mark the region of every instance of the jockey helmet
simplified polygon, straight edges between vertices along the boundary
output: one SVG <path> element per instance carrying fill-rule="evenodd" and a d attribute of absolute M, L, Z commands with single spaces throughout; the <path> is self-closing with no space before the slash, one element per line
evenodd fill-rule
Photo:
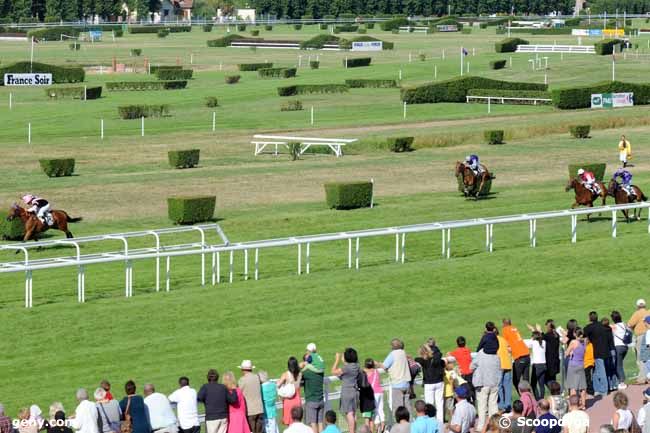
<path fill-rule="evenodd" d="M 583 175 L 585 172 L 585 170 L 581 168 L 580 168 L 577 173 L 579 174 L 577 175 Z"/>
<path fill-rule="evenodd" d="M 29 194 L 28 194 L 24 196 L 23 195 L 22 199 L 25 204 L 30 204 L 31 202 L 35 197 L 33 195 Z"/>
<path fill-rule="evenodd" d="M 469 162 L 471 160 L 471 156 L 469 154 L 467 157 L 466 155 L 465 161 Z"/>

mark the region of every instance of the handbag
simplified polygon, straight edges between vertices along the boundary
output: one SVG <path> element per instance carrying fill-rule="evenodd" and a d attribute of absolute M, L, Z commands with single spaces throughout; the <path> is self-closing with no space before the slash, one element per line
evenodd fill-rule
<path fill-rule="evenodd" d="M 114 433 L 121 433 L 121 426 L 119 421 L 111 421 L 106 412 L 103 406 L 103 404 L 99 403 L 99 406 L 106 420 L 110 427 L 110 430 Z"/>
<path fill-rule="evenodd" d="M 121 422 L 120 427 L 120 433 L 132 433 L 133 428 L 132 424 L 132 420 L 130 412 L 130 409 L 131 397 L 128 397 L 127 405 L 124 414 L 124 420 Z"/>
<path fill-rule="evenodd" d="M 296 389 L 295 384 L 291 383 L 285 383 L 279 387 L 278 390 L 278 394 L 281 398 L 288 399 L 292 398 L 294 397 L 296 393 Z"/>
<path fill-rule="evenodd" d="M 633 414 L 632 416 L 633 418 L 629 430 L 630 433 L 640 433 L 643 431 L 642 430 L 636 419 L 636 418 Z"/>
<path fill-rule="evenodd" d="M 360 370 L 357 376 L 357 385 L 358 389 L 362 389 L 369 388 L 370 384 L 366 373 L 362 370 Z"/>

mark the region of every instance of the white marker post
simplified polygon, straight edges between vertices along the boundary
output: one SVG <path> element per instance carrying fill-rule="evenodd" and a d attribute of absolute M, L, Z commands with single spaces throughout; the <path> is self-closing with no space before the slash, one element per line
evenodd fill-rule
<path fill-rule="evenodd" d="M 104 118 L 100 119 L 100 139 L 103 140 L 104 138 Z"/>
<path fill-rule="evenodd" d="M 533 71 L 535 68 L 535 60 L 533 59 L 529 59 L 529 63 L 531 63 L 531 67 Z"/>
<path fill-rule="evenodd" d="M 216 130 L 216 112 L 213 112 L 212 119 L 212 131 L 215 132 Z"/>
<path fill-rule="evenodd" d="M 141 119 L 141 137 L 144 137 L 145 130 L 144 129 L 144 116 L 142 116 Z"/>
<path fill-rule="evenodd" d="M 413 62 L 412 61 L 412 54 L 413 53 L 409 52 L 409 63 Z"/>
<path fill-rule="evenodd" d="M 545 72 L 544 77 L 544 84 L 547 85 L 548 83 L 547 75 Z"/>
<path fill-rule="evenodd" d="M 87 101 L 87 87 L 88 86 L 84 85 L 84 101 Z"/>
<path fill-rule="evenodd" d="M 190 64 L 193 64 L 193 53 L 191 53 L 190 60 Z"/>
<path fill-rule="evenodd" d="M 399 79 L 401 82 L 402 78 L 402 71 L 400 68 L 399 73 Z"/>
<path fill-rule="evenodd" d="M 299 55 L 298 58 L 298 68 L 300 68 L 302 63 L 302 55 Z M 346 61 L 346 68 L 347 66 L 347 59 Z"/>
<path fill-rule="evenodd" d="M 407 109 L 407 104 L 405 101 L 403 104 L 403 119 L 406 119 Z"/>
<path fill-rule="evenodd" d="M 348 58 L 346 55 L 345 60 L 345 69 L 349 68 L 348 67 Z"/>
<path fill-rule="evenodd" d="M 445 60 L 445 49 L 442 49 L 442 60 Z"/>
<path fill-rule="evenodd" d="M 374 178 L 371 178 L 372 190 L 371 199 L 370 208 L 373 208 L 374 206 Z"/>
<path fill-rule="evenodd" d="M 512 56 L 510 56 L 509 59 L 509 67 L 512 68 Z"/>
<path fill-rule="evenodd" d="M 28 144 L 31 144 L 31 123 L 28 123 Z"/>
<path fill-rule="evenodd" d="M 13 94 L 11 91 L 9 94 L 9 109 L 12 110 L 13 104 Z"/>
<path fill-rule="evenodd" d="M 464 66 L 464 56 L 463 49 L 461 46 L 460 55 L 460 75 L 463 76 Z"/>
<path fill-rule="evenodd" d="M 437 65 L 434 65 L 434 79 L 437 79 L 438 72 L 437 67 Z"/>
<path fill-rule="evenodd" d="M 467 62 L 466 68 L 467 70 L 467 74 L 471 73 L 470 72 L 470 62 Z"/>
<path fill-rule="evenodd" d="M 475 52 L 476 52 L 475 48 L 472 48 L 472 56 L 475 56 Z"/>
<path fill-rule="evenodd" d="M 314 106 L 311 106 L 311 110 L 310 123 L 313 127 L 314 124 Z"/>
<path fill-rule="evenodd" d="M 612 62 L 612 81 L 615 81 L 615 61 L 613 57 Z"/>
<path fill-rule="evenodd" d="M 489 115 L 491 112 L 491 99 L 489 96 L 487 99 L 488 103 L 487 104 L 488 111 L 487 111 Z"/>

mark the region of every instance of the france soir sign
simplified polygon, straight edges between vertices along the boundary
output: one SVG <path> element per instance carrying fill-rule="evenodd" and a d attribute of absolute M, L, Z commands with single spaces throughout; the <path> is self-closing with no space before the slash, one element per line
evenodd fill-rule
<path fill-rule="evenodd" d="M 49 86 L 53 84 L 52 75 L 51 73 L 5 73 L 4 76 L 4 86 Z"/>

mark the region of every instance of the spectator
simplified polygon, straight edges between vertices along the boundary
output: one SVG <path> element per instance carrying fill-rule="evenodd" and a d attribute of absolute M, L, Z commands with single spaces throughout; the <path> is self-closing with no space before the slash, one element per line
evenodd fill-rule
<path fill-rule="evenodd" d="M 627 325 L 623 322 L 620 312 L 613 310 L 610 316 L 613 323 L 611 326 L 613 334 L 616 356 L 615 363 L 617 382 L 618 380 L 618 390 L 624 390 L 627 386 L 625 382 L 624 360 L 627 354 L 629 341 L 625 338 L 628 331 Z"/>
<path fill-rule="evenodd" d="M 390 433 L 410 433 L 410 414 L 407 408 L 403 406 L 399 406 L 396 410 L 394 414 L 395 424 L 391 427 Z"/>
<path fill-rule="evenodd" d="M 337 416 L 335 411 L 330 410 L 325 413 L 325 424 L 326 426 L 322 433 L 342 433 L 336 425 Z"/>
<path fill-rule="evenodd" d="M 594 395 L 593 382 L 593 375 L 595 364 L 593 345 L 591 342 L 587 342 L 585 347 L 584 362 L 584 368 L 587 387 L 586 388 L 586 393 L 590 395 Z"/>
<path fill-rule="evenodd" d="M 576 395 L 569 396 L 569 412 L 562 417 L 563 433 L 589 433 L 589 416 L 587 413 L 580 409 L 580 398 Z"/>
<path fill-rule="evenodd" d="M 18 416 L 19 423 L 18 432 L 21 433 L 38 433 L 38 426 L 30 421 L 30 411 L 27 407 L 19 409 Z"/>
<path fill-rule="evenodd" d="M 528 417 L 532 416 L 534 419 L 536 411 L 536 401 L 531 392 L 530 388 L 530 384 L 526 381 L 522 380 L 519 384 L 518 389 L 520 396 L 520 400 L 523 405 L 523 410 L 522 412 L 523 416 Z"/>
<path fill-rule="evenodd" d="M 324 361 L 321 355 L 317 352 L 317 348 L 315 343 L 309 343 L 306 348 L 307 352 L 305 356 L 305 361 L 312 366 L 315 372 L 319 372 L 324 373 L 325 368 Z"/>
<path fill-rule="evenodd" d="M 419 357 L 414 359 L 421 366 L 423 375 L 424 401 L 435 406 L 437 413 L 437 419 L 440 426 L 444 423 L 444 379 L 445 363 L 439 350 L 433 351 L 430 344 L 423 344 L 419 350 Z"/>
<path fill-rule="evenodd" d="M 511 433 L 531 433 L 534 431 L 534 427 L 528 421 L 535 416 L 525 415 L 524 414 L 525 411 L 524 404 L 521 400 L 515 400 L 512 405 L 512 413 L 510 419 Z"/>
<path fill-rule="evenodd" d="M 615 433 L 615 431 L 614 427 L 610 424 L 602 424 L 599 429 L 599 433 Z"/>
<path fill-rule="evenodd" d="M 279 396 L 282 400 L 283 410 L 282 423 L 287 426 L 291 424 L 291 409 L 296 406 L 301 406 L 301 401 L 300 384 L 302 377 L 299 364 L 296 358 L 292 356 L 288 359 L 287 366 L 287 370 L 281 376 L 277 383 Z"/>
<path fill-rule="evenodd" d="M 650 429 L 650 388 L 646 388 L 643 393 L 643 406 L 639 409 L 637 417 L 637 423 L 641 428 L 643 433 L 647 433 Z"/>
<path fill-rule="evenodd" d="M 302 376 L 304 380 L 304 393 L 305 401 L 306 421 L 311 427 L 314 433 L 318 433 L 322 431 L 323 427 L 324 408 L 324 394 L 323 390 L 324 380 L 324 372 L 316 368 L 313 364 L 308 362 L 309 358 L 306 354 L 305 359 L 300 365 Z M 315 351 L 315 344 L 313 348 Z M 308 348 L 313 344 L 311 343 Z"/>
<path fill-rule="evenodd" d="M 197 400 L 205 405 L 205 421 L 207 433 L 227 433 L 228 427 L 228 421 L 229 405 L 237 403 L 237 396 L 235 391 L 228 389 L 225 385 L 218 383 L 219 375 L 216 369 L 210 369 L 207 373 L 207 383 L 202 386 L 197 394 Z"/>
<path fill-rule="evenodd" d="M 94 403 L 90 402 L 89 399 L 88 393 L 85 389 L 81 388 L 76 392 L 76 398 L 79 403 L 75 410 L 74 418 L 71 421 L 72 428 L 76 430 L 80 433 L 99 433 L 98 424 L 98 411 Z M 147 432 L 136 432 L 139 433 L 149 433 Z"/>
<path fill-rule="evenodd" d="M 494 323 L 488 320 L 485 325 L 485 330 L 483 335 L 475 352 L 480 352 L 482 349 L 485 354 L 490 355 L 496 355 L 498 350 L 498 341 L 496 333 L 496 327 Z"/>
<path fill-rule="evenodd" d="M 127 415 L 130 417 L 132 429 L 132 433 L 151 433 L 151 428 L 149 419 L 143 397 L 136 395 L 136 385 L 131 379 L 125 383 L 125 390 L 126 396 L 120 401 L 121 419 L 126 421 Z"/>
<path fill-rule="evenodd" d="M 105 389 L 99 386 L 94 393 L 94 397 L 98 411 L 98 415 L 101 419 L 102 431 L 104 433 L 120 433 L 120 420 L 121 414 L 118 402 L 114 399 L 110 400 L 107 397 L 107 393 Z"/>
<path fill-rule="evenodd" d="M 313 433 L 312 429 L 308 426 L 302 423 L 303 411 L 302 407 L 298 406 L 292 408 L 291 412 L 292 418 L 292 423 L 285 431 L 285 433 Z"/>
<path fill-rule="evenodd" d="M 427 416 L 433 419 L 437 418 L 436 417 L 436 409 L 434 405 L 430 404 L 425 404 L 425 412 Z"/>
<path fill-rule="evenodd" d="M 478 418 L 476 429 L 478 431 L 482 431 L 487 420 L 490 416 L 498 412 L 498 392 L 501 375 L 501 370 L 499 358 L 496 354 L 487 354 L 481 349 L 472 361 L 471 366 L 473 373 L 473 385 L 476 391 L 476 395 Z"/>
<path fill-rule="evenodd" d="M 628 160 L 632 158 L 632 151 L 630 142 L 626 139 L 625 135 L 621 135 L 620 142 L 619 140 L 618 146 L 619 156 L 619 160 L 622 164 L 623 168 L 627 168 Z"/>
<path fill-rule="evenodd" d="M 336 353 L 335 363 L 332 367 L 332 373 L 340 378 L 342 383 L 341 388 L 340 407 L 341 413 L 345 415 L 347 420 L 349 433 L 355 433 L 356 423 L 356 406 L 358 394 L 357 391 L 357 382 L 360 372 L 360 367 L 358 363 L 358 356 L 356 350 L 352 348 L 346 348 L 343 355 L 340 353 Z M 344 364 L 340 369 L 339 364 L 343 358 Z"/>
<path fill-rule="evenodd" d="M 634 421 L 634 417 L 632 413 L 628 408 L 628 399 L 625 393 L 618 391 L 613 395 L 613 403 L 616 410 L 612 417 L 612 424 L 615 430 L 622 429 L 626 430 L 630 430 Z"/>
<path fill-rule="evenodd" d="M 247 418 L 247 412 L 246 403 L 241 389 L 237 387 L 237 383 L 234 374 L 231 372 L 225 372 L 223 375 L 223 384 L 225 385 L 229 392 L 234 392 L 237 397 L 237 402 L 233 404 L 228 405 L 228 412 L 229 410 L 227 433 L 251 433 Z"/>
<path fill-rule="evenodd" d="M 530 350 L 532 354 L 532 368 L 531 383 L 536 401 L 544 398 L 545 388 L 546 360 L 546 343 L 541 332 L 534 329 L 531 339 L 524 340 L 525 344 Z"/>
<path fill-rule="evenodd" d="M 559 424 L 559 419 L 550 412 L 550 406 L 549 401 L 545 400 L 540 400 L 538 403 L 538 408 L 540 424 L 535 428 L 535 433 L 561 433 L 562 428 Z"/>
<path fill-rule="evenodd" d="M 242 374 L 238 383 L 246 401 L 248 423 L 252 433 L 262 433 L 264 429 L 263 416 L 263 405 L 261 393 L 261 385 L 259 377 L 251 373 L 255 367 L 250 360 L 244 360 L 239 367 Z"/>
<path fill-rule="evenodd" d="M 646 316 L 650 315 L 650 311 L 646 310 L 646 302 L 643 298 L 636 301 L 636 310 L 627 322 L 627 326 L 632 329 L 636 337 L 635 351 L 637 368 L 639 372 L 635 382 L 638 384 L 645 384 L 647 380 L 647 374 L 644 363 L 640 357 L 641 336 L 646 332 L 647 328 L 646 324 L 644 320 Z"/>
<path fill-rule="evenodd" d="M 198 433 L 200 430 L 200 424 L 198 414 L 197 394 L 196 390 L 190 387 L 190 383 L 188 378 L 183 376 L 179 378 L 179 388 L 168 397 L 170 402 L 176 405 L 180 433 Z"/>
<path fill-rule="evenodd" d="M 383 397 L 383 388 L 381 384 L 381 377 L 373 359 L 367 359 L 365 362 L 365 371 L 370 385 L 373 391 L 375 404 L 375 409 L 373 413 L 374 417 L 370 419 L 368 424 L 372 432 L 375 431 L 375 426 L 378 433 L 383 433 L 385 425 L 385 417 Z"/>
<path fill-rule="evenodd" d="M 498 414 L 493 414 L 489 419 L 482 433 L 501 433 L 502 429 L 500 424 L 500 420 L 502 416 L 503 415 L 496 413 Z"/>
<path fill-rule="evenodd" d="M 410 433 L 437 433 L 440 429 L 437 420 L 426 415 L 426 403 L 422 400 L 417 400 L 415 404 L 416 418 L 411 425 Z"/>
<path fill-rule="evenodd" d="M 608 387 L 608 392 L 616 391 L 618 386 L 618 379 L 616 373 L 616 359 L 615 340 L 613 335 L 613 331 L 609 319 L 605 317 L 601 319 L 601 323 L 605 329 L 605 331 L 607 338 L 608 355 L 605 359 L 605 368 Z"/>
<path fill-rule="evenodd" d="M 557 379 L 557 376 L 560 372 L 560 337 L 556 329 L 555 323 L 552 319 L 546 320 L 546 330 L 543 336 L 545 342 L 546 352 L 545 354 L 546 364 L 545 383 L 547 384 Z"/>
<path fill-rule="evenodd" d="M 562 388 L 560 384 L 555 381 L 551 381 L 548 385 L 550 393 L 548 400 L 550 413 L 554 416 L 559 420 L 568 412 L 568 403 L 562 394 Z"/>
<path fill-rule="evenodd" d="M 499 385 L 498 408 L 503 413 L 511 411 L 512 393 L 512 361 L 510 353 L 510 349 L 506 339 L 499 335 L 498 330 L 496 331 L 499 347 L 497 354 L 499 357 L 501 368 L 501 377 Z"/>
<path fill-rule="evenodd" d="M 279 433 L 276 415 L 277 387 L 275 383 L 270 381 L 266 371 L 260 371 L 258 375 L 261 383 L 261 391 L 264 409 L 264 432 L 267 433 Z"/>
<path fill-rule="evenodd" d="M 55 420 L 56 422 L 54 426 L 50 425 L 47 430 L 47 433 L 73 433 L 73 430 L 67 426 L 65 413 L 61 409 L 54 414 L 51 418 Z"/>
<path fill-rule="evenodd" d="M 445 421 L 451 420 L 455 404 L 454 389 L 461 385 L 461 380 L 464 384 L 464 381 L 457 370 L 456 359 L 449 355 L 446 360 L 444 383 L 444 390 L 445 406 L 444 411 Z"/>
<path fill-rule="evenodd" d="M 513 384 L 518 389 L 519 382 L 522 380 L 529 381 L 530 373 L 530 353 L 528 348 L 524 342 L 517 328 L 513 326 L 509 317 L 502 320 L 503 323 L 502 334 L 510 346 L 513 360 Z"/>
<path fill-rule="evenodd" d="M 472 384 L 471 356 L 471 352 L 466 346 L 466 338 L 460 335 L 456 340 L 457 348 L 447 355 L 452 356 L 455 358 L 459 368 L 461 376 L 468 385 L 470 393 L 468 397 L 468 402 L 473 403 L 475 398 L 474 391 Z"/>
<path fill-rule="evenodd" d="M 476 415 L 476 410 L 467 400 L 469 393 L 468 389 L 464 386 L 460 386 L 455 389 L 456 404 L 448 429 L 454 433 L 469 433 L 475 423 Z"/>
<path fill-rule="evenodd" d="M 59 411 L 63 412 L 65 415 L 65 410 L 63 404 L 60 402 L 54 402 L 50 405 L 48 415 L 49 413 L 49 419 L 54 419 L 54 415 Z"/>
<path fill-rule="evenodd" d="M 109 381 L 105 379 L 100 382 L 100 386 L 106 393 L 106 400 L 110 401 L 114 399 L 110 391 L 111 387 L 111 385 Z"/>
<path fill-rule="evenodd" d="M 584 329 L 584 335 L 593 345 L 595 363 L 593 377 L 594 396 L 602 396 L 608 394 L 608 381 L 605 366 L 606 359 L 610 357 L 608 334 L 611 334 L 611 329 L 604 327 L 598 320 L 597 312 L 593 311 L 589 313 L 589 323 Z"/>
<path fill-rule="evenodd" d="M 0 402 L 0 433 L 13 433 L 13 427 L 11 418 L 10 418 L 5 415 L 5 411 L 4 407 Z"/>
<path fill-rule="evenodd" d="M 391 341 L 391 351 L 387 356 L 383 363 L 379 365 L 387 370 L 390 376 L 392 395 L 391 408 L 395 408 L 403 406 L 410 411 L 409 390 L 409 383 L 411 379 L 411 374 L 408 361 L 403 342 L 396 338 Z"/>
<path fill-rule="evenodd" d="M 157 433 L 178 433 L 178 422 L 171 405 L 166 395 L 156 391 L 153 384 L 145 384 L 143 390 L 144 397 L 144 402 L 147 409 L 152 430 Z M 206 408 L 206 420 L 208 416 L 208 412 Z M 207 432 L 210 432 L 209 427 Z"/>

